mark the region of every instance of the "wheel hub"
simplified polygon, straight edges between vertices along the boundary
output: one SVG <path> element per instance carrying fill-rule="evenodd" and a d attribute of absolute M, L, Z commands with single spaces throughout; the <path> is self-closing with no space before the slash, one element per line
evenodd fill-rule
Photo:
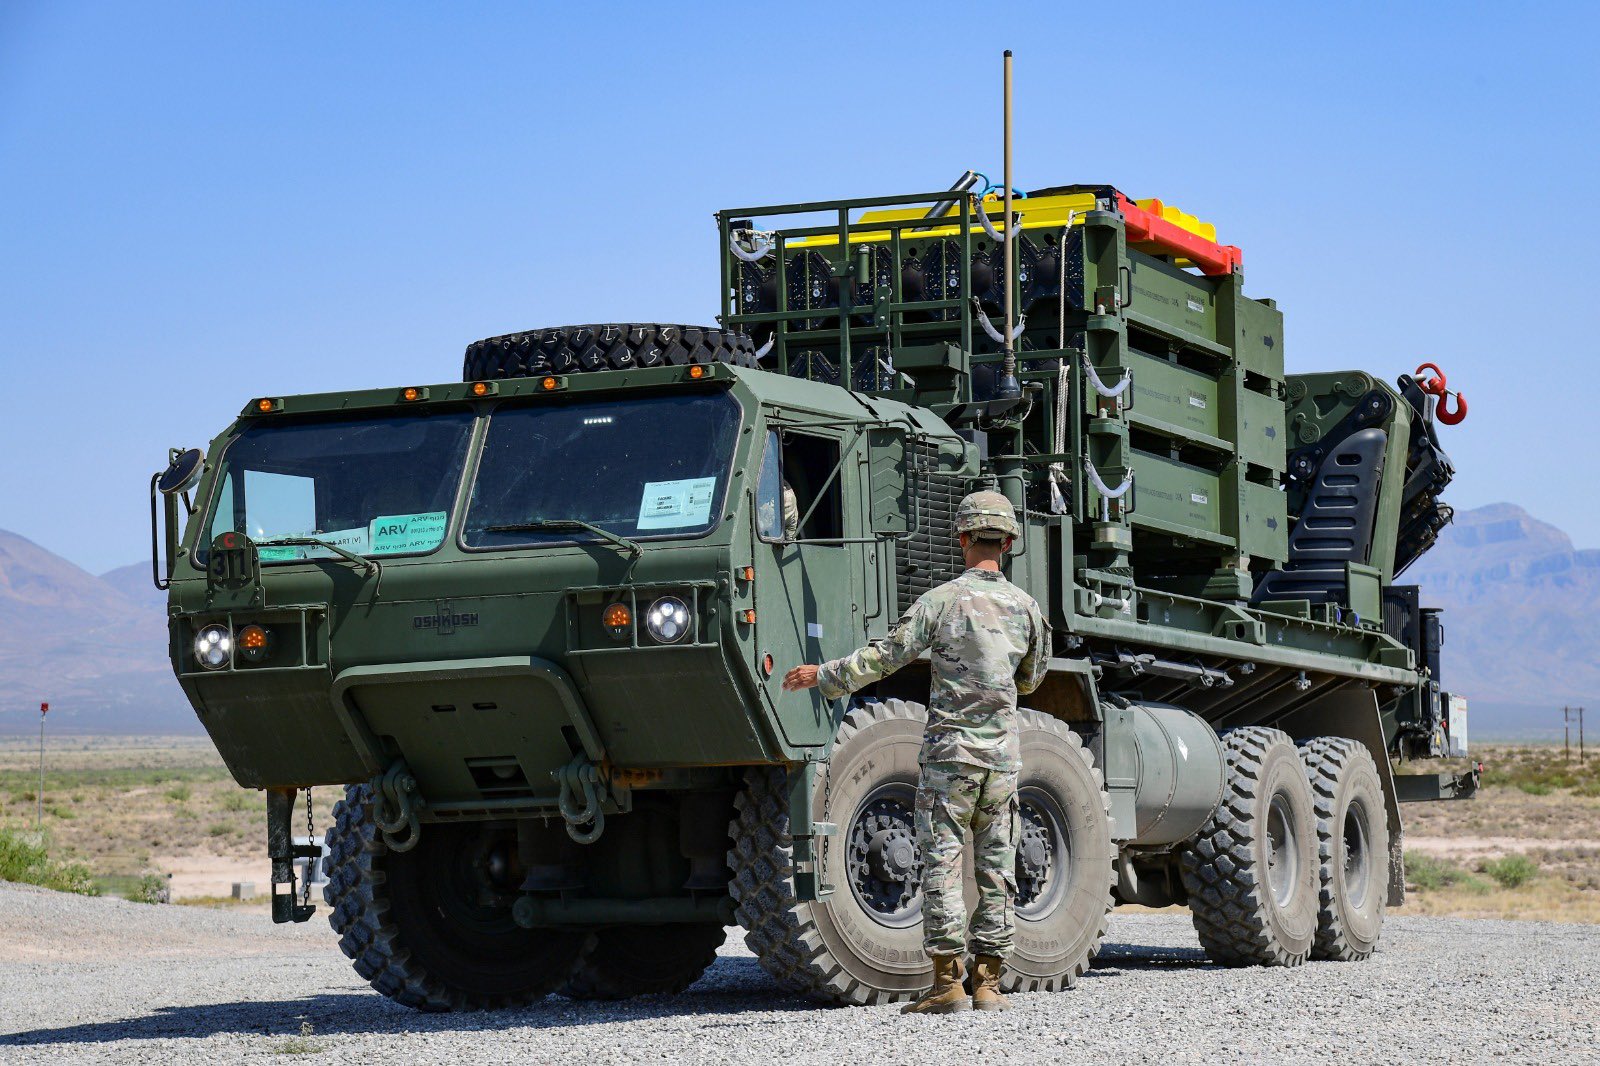
<path fill-rule="evenodd" d="M 915 921 L 920 917 L 923 862 L 916 844 L 912 803 L 914 792 L 908 787 L 891 786 L 873 796 L 861 808 L 853 821 L 846 843 L 846 866 L 852 890 L 867 912 L 886 924 L 898 927 Z"/>
<path fill-rule="evenodd" d="M 868 844 L 868 861 L 873 873 L 879 880 L 903 883 L 912 875 L 917 863 L 916 849 L 912 837 L 903 826 L 896 825 L 874 832 Z"/>
<path fill-rule="evenodd" d="M 1044 896 L 1050 889 L 1056 865 L 1055 861 L 1057 848 L 1053 826 L 1046 816 L 1031 804 L 1024 803 L 1021 807 L 1020 830 L 1016 856 L 1017 907 L 1026 908 Z"/>
<path fill-rule="evenodd" d="M 1295 892 L 1299 874 L 1299 861 L 1296 836 L 1287 800 L 1280 795 L 1272 797 L 1267 819 L 1267 874 L 1268 886 L 1279 905 L 1286 905 Z"/>

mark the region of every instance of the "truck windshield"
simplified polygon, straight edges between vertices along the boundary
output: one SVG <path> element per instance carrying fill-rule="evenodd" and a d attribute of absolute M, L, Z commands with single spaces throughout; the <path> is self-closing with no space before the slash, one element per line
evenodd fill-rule
<path fill-rule="evenodd" d="M 730 395 L 719 393 L 585 402 L 566 405 L 502 406 L 492 415 L 466 517 L 464 544 L 479 548 L 600 539 L 578 528 L 538 529 L 539 523 L 584 522 L 624 537 L 639 539 L 692 537 L 708 532 L 718 520 L 739 427 L 739 407 Z"/>
<path fill-rule="evenodd" d="M 210 539 L 225 531 L 243 532 L 259 544 L 262 564 L 334 557 L 334 552 L 314 545 L 272 545 L 274 539 L 314 537 L 361 555 L 380 556 L 429 552 L 443 543 L 464 464 L 474 416 L 469 410 L 424 410 L 402 416 L 287 420 L 265 419 L 251 422 L 223 453 L 220 479 L 208 521 L 208 535 L 197 547 L 197 562 L 203 566 Z"/>

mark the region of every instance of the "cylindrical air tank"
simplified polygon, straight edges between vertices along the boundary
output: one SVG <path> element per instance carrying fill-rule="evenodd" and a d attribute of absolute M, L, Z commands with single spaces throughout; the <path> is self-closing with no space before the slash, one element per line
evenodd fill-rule
<path fill-rule="evenodd" d="M 1136 762 L 1135 822 L 1136 834 L 1128 843 L 1142 847 L 1171 844 L 1188 839 L 1202 827 L 1222 801 L 1224 758 L 1217 732 L 1201 718 L 1177 706 L 1149 703 L 1131 704 Z"/>

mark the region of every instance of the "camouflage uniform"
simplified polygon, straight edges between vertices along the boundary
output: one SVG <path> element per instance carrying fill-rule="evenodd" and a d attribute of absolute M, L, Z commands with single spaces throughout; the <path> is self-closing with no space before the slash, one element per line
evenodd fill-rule
<path fill-rule="evenodd" d="M 1016 696 L 1032 692 L 1042 679 L 1049 660 L 1049 631 L 1036 602 L 997 571 L 974 568 L 919 598 L 886 637 L 818 669 L 818 686 L 825 698 L 840 698 L 903 667 L 929 649 L 932 685 L 916 803 L 916 831 L 924 863 L 924 944 L 929 955 L 956 955 L 966 951 L 965 931 L 969 933 L 974 954 L 1006 957 L 1012 948 L 1015 851 L 1018 831 L 1015 792 L 1021 763 Z M 961 849 L 968 829 L 972 832 L 979 903 L 968 931 L 962 890 Z"/>

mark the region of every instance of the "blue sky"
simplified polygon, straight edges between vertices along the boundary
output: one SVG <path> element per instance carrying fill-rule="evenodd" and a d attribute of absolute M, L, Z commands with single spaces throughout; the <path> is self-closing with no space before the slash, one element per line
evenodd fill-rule
<path fill-rule="evenodd" d="M 1208 220 L 1244 251 L 1248 292 L 1280 301 L 1290 371 L 1360 367 L 1390 378 L 1433 358 L 1472 402 L 1470 418 L 1444 435 L 1460 473 L 1448 498 L 1461 508 L 1510 499 L 1597 547 L 1595 371 L 1593 252 L 1600 243 L 1594 74 L 1600 62 L 1595 5 L 827 5 L 530 5 L 90 4 L 9 0 L 0 12 L 0 523 L 96 572 L 140 559 L 146 549 L 146 482 L 171 445 L 203 445 L 254 395 L 450 380 L 470 339 L 536 325 L 611 319 L 705 321 L 716 311 L 714 209 L 742 204 L 915 191 L 944 185 L 964 168 L 999 171 L 999 50 L 1016 50 L 1018 186 L 1096 181 L 1167 200 Z"/>

